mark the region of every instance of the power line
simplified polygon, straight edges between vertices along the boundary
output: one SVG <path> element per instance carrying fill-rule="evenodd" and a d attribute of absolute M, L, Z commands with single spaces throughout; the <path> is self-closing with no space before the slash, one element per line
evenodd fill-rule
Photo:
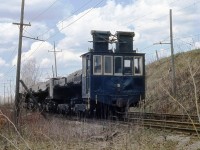
<path fill-rule="evenodd" d="M 34 37 L 34 35 L 29 32 L 24 28 L 24 32 L 25 32 L 31 36 Z"/>
<path fill-rule="evenodd" d="M 8 75 L 11 71 L 11 70 L 15 69 L 13 68 L 17 66 L 13 65 L 10 69 L 3 73 L 3 76 L 1 77 L 0 78 L 3 78 Z"/>
<path fill-rule="evenodd" d="M 61 31 L 75 23 L 82 18 L 92 11 L 94 8 L 98 6 L 104 1 L 106 0 L 101 0 L 100 2 L 95 5 L 94 6 L 93 8 L 92 8 L 81 16 L 66 26 L 61 29 L 60 31 Z M 27 59 L 34 53 L 38 50 L 40 46 L 43 46 L 41 45 L 45 42 L 42 42 L 30 55 L 25 59 Z M 47 41 L 52 38 L 56 36 L 58 33 L 55 33 L 55 34 L 46 39 L 45 41 Z"/>
<path fill-rule="evenodd" d="M 51 7 L 55 5 L 59 0 L 55 0 L 54 2 L 43 11 L 36 16 L 32 18 L 34 19 L 31 20 L 31 22 L 35 20 L 48 11 Z"/>
<path fill-rule="evenodd" d="M 138 22 L 136 21 L 143 19 L 141 18 L 145 18 L 145 17 L 150 15 L 154 12 L 156 11 L 151 11 L 149 12 L 148 12 L 144 15 L 143 15 L 131 20 L 131 21 L 125 23 L 125 25 L 130 23 L 133 22 Z M 169 5 L 170 5 L 178 1 L 181 1 L 179 0 L 174 0 L 174 1 L 168 4 Z M 169 16 L 166 14 L 165 16 L 161 16 L 164 17 Z"/>
<path fill-rule="evenodd" d="M 196 34 L 194 35 L 187 36 L 179 37 L 174 36 L 176 37 L 172 39 L 174 40 L 176 40 L 183 39 L 193 37 L 200 36 L 200 34 Z M 141 51 L 143 51 L 149 48 L 154 46 L 153 43 L 152 44 L 147 46 L 143 48 L 141 48 Z M 166 41 L 169 37 L 170 36 L 167 37 L 163 40 L 160 41 L 162 42 Z"/>
<path fill-rule="evenodd" d="M 16 53 L 16 49 L 17 47 L 14 49 L 13 50 L 10 56 L 9 55 L 7 59 L 9 60 L 13 57 L 14 53 L 15 51 Z M 2 67 L 1 69 L 0 67 L 0 71 L 4 68 Z M 3 58 L 3 57 L 2 56 L 2 58 Z"/>
<path fill-rule="evenodd" d="M 78 20 L 80 20 L 78 19 L 73 22 L 69 24 L 61 29 L 62 30 L 67 27 L 69 26 Z M 47 39 L 48 40 L 53 37 L 57 35 L 59 33 L 57 33 Z M 91 1 L 87 2 L 86 4 L 90 2 Z M 48 32 L 49 30 L 48 31 L 44 33 L 44 34 Z M 184 9 L 183 7 L 181 10 Z M 43 35 L 38 35 L 41 36 Z M 174 3 L 173 1 L 172 3 Z M 80 19 L 81 17 L 82 17 L 81 15 Z M 101 3 L 101 2 L 100 1 L 100 3 Z M 98 4 L 97 3 L 97 5 L 98 5 Z M 188 7 L 188 6 L 187 5 L 187 7 Z M 186 7 L 185 6 L 185 8 L 186 8 Z M 90 11 L 90 10 L 89 9 L 89 11 Z M 87 13 L 86 12 L 86 14 L 87 14 Z M 146 16 L 146 15 L 145 14 L 145 16 Z M 62 22 L 62 21 L 61 20 L 61 22 Z"/>
<path fill-rule="evenodd" d="M 200 1 L 198 1 L 196 2 L 194 3 L 196 4 L 192 3 L 192 4 L 182 8 L 179 9 L 175 12 L 178 12 L 182 10 L 186 9 L 190 7 L 199 3 L 200 3 Z M 138 19 L 139 20 L 147 16 L 148 16 L 154 12 L 155 11 L 152 11 L 147 14 L 137 18 L 136 17 L 136 21 L 135 20 L 131 20 L 133 21 L 136 22 L 137 22 Z M 168 14 L 164 15 L 160 17 L 152 19 L 150 20 L 155 21 L 160 20 L 160 19 L 168 16 Z M 142 25 L 135 26 L 135 29 L 137 26 L 137 29 L 143 27 L 145 24 L 146 26 L 146 23 Z M 131 23 L 131 21 L 130 22 L 127 23 Z"/>
<path fill-rule="evenodd" d="M 35 18 L 37 18 L 49 10 L 52 6 L 56 4 L 57 1 L 59 1 L 59 0 L 55 0 L 50 6 L 36 16 L 30 21 L 28 22 L 31 22 L 35 20 L 37 19 Z M 34 37 L 33 34 L 32 34 L 29 32 L 24 28 L 24 31 L 33 37 Z M 32 38 L 35 39 L 36 39 L 36 38 Z M 37 38 L 37 39 L 38 39 L 39 38 Z"/>
<path fill-rule="evenodd" d="M 64 27 L 59 31 L 61 31 L 75 23 L 82 18 L 92 11 L 94 8 L 101 4 L 104 0 L 102 0 L 93 7 L 85 13 L 75 20 L 70 23 L 66 26 Z M 53 35 L 46 40 L 48 40 L 57 35 L 59 33 L 57 33 Z"/>
<path fill-rule="evenodd" d="M 30 56 L 31 58 L 31 55 L 32 55 L 41 47 L 44 42 L 45 44 L 45 41 L 43 41 L 37 46 L 38 47 L 34 49 L 32 53 L 23 60 L 26 61 L 27 61 Z"/>
<path fill-rule="evenodd" d="M 176 38 L 172 39 L 175 40 L 184 39 L 185 38 L 192 37 L 200 35 L 200 34 L 196 34 L 198 35 L 188 36 Z M 155 52 L 149 53 L 147 51 L 146 55 L 155 55 Z M 146 47 L 143 49 L 141 50 L 144 50 L 148 48 L 155 46 L 153 45 L 153 44 Z M 163 51 L 170 50 L 170 48 L 164 48 L 166 49 L 161 49 L 158 51 Z M 191 44 L 186 42 L 182 40 L 180 40 L 186 44 L 190 44 L 189 45 Z M 176 46 L 174 47 L 178 47 L 179 49 L 179 47 L 175 42 Z M 161 41 L 161 45 L 162 43 L 164 41 Z"/>
<path fill-rule="evenodd" d="M 177 11 L 180 11 L 188 8 L 199 3 L 200 3 L 200 1 L 197 1 L 195 2 L 190 5 L 180 9 Z"/>
<path fill-rule="evenodd" d="M 200 36 L 200 34 L 193 34 L 195 35 L 186 36 L 178 37 L 174 38 L 174 40 L 187 38 L 193 37 Z"/>
<path fill-rule="evenodd" d="M 39 35 L 38 37 L 42 36 L 47 33 L 52 29 L 56 27 L 58 25 L 62 23 L 67 19 L 69 18 L 83 8 L 89 4 L 92 0 L 89 0 L 89 1 L 85 3 L 79 8 L 72 13 L 70 17 L 67 17 L 60 21 L 59 23 L 54 26 L 53 26 L 46 31 Z"/>

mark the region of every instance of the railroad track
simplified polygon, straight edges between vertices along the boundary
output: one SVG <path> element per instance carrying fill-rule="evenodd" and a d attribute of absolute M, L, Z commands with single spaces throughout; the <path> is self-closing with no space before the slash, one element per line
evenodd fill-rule
<path fill-rule="evenodd" d="M 124 125 L 138 125 L 143 126 L 149 128 L 154 128 L 167 130 L 178 131 L 182 133 L 187 133 L 195 135 L 200 134 L 200 124 L 198 121 L 198 117 L 196 116 L 191 116 L 192 120 L 193 118 L 193 124 L 188 117 L 189 116 L 183 115 L 168 114 L 148 113 L 134 112 L 130 112 L 127 114 L 120 114 L 121 116 L 120 118 L 115 116 L 110 117 L 110 119 L 97 119 L 96 122 L 102 121 L 105 122 L 110 121 L 115 124 L 118 123 Z M 76 120 L 80 121 L 83 120 L 87 122 L 94 122 L 94 117 L 93 119 L 87 118 L 83 118 L 81 119 L 76 116 L 74 117 L 70 118 L 70 120 Z M 55 114 L 57 115 L 53 115 L 53 117 L 64 119 L 65 117 L 61 115 Z M 52 115 L 51 113 L 47 118 L 52 117 Z"/>
<path fill-rule="evenodd" d="M 183 122 L 188 122 L 186 121 L 190 122 L 191 121 L 187 115 L 177 114 L 173 114 L 163 113 L 161 114 L 157 113 L 153 113 L 137 112 L 129 112 L 127 116 L 127 117 L 132 118 L 138 118 L 149 119 L 164 120 L 171 120 Z M 191 118 L 194 122 L 198 122 L 198 117 L 193 115 L 189 117 L 191 117 Z"/>
<path fill-rule="evenodd" d="M 124 121 L 132 124 L 136 124 L 141 125 L 148 128 L 152 128 L 163 129 L 167 130 L 178 131 L 184 133 L 194 134 L 195 135 L 200 134 L 200 124 L 198 121 L 198 117 L 196 116 L 189 116 L 192 118 L 193 122 L 189 119 L 187 115 L 183 115 L 167 114 L 148 113 L 135 112 L 130 112 L 122 118 Z"/>

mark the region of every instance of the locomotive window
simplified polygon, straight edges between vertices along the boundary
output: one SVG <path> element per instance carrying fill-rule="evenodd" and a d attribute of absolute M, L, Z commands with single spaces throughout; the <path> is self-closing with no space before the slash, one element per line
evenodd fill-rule
<path fill-rule="evenodd" d="M 104 74 L 107 75 L 112 75 L 113 73 L 113 61 L 112 56 L 104 56 Z"/>
<path fill-rule="evenodd" d="M 142 75 L 143 73 L 143 64 L 142 57 L 138 56 L 139 57 L 134 57 L 134 75 Z"/>
<path fill-rule="evenodd" d="M 122 61 L 122 57 L 121 56 L 117 56 L 115 57 L 114 58 L 114 64 L 115 62 L 114 67 L 114 71 L 115 75 L 122 75 L 122 66 L 123 68 L 122 64 L 123 62 Z"/>
<path fill-rule="evenodd" d="M 124 75 L 132 75 L 132 62 L 131 58 L 126 58 L 125 56 L 124 61 Z"/>
<path fill-rule="evenodd" d="M 98 55 L 94 55 L 93 58 L 93 72 L 95 75 L 99 75 L 102 74 L 102 56 Z"/>
<path fill-rule="evenodd" d="M 129 67 L 130 69 L 131 65 L 131 61 L 129 60 L 124 60 L 124 67 Z"/>

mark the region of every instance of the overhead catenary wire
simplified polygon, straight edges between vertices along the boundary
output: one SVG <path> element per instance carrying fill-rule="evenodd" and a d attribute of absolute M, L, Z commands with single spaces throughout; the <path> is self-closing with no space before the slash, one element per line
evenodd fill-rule
<path fill-rule="evenodd" d="M 55 0 L 49 7 L 36 16 L 31 20 L 33 21 L 34 20 L 46 12 L 58 1 L 60 0 Z M 15 66 L 14 64 L 11 68 L 6 71 L 5 72 L 4 74 L 3 72 L 4 76 L 10 72 L 13 68 Z M 14 53 L 14 52 L 18 52 L 16 51 L 17 47 L 13 50 L 13 51 L 9 58 L 13 57 Z M 34 36 L 32 34 L 25 30 L 25 29 L 24 27 L 24 31 L 32 36 Z M 6 29 L 2 31 L 8 30 Z"/>
<path fill-rule="evenodd" d="M 196 2 L 189 5 L 185 7 L 181 8 L 175 11 L 178 12 L 185 9 L 189 8 L 200 3 L 200 0 L 198 1 L 196 1 Z M 134 23 L 143 18 L 144 17 L 148 16 L 154 12 L 155 11 L 153 11 L 149 12 L 149 13 L 137 18 L 134 20 L 132 20 L 132 23 L 134 21 Z M 168 14 L 161 16 L 157 18 L 151 19 L 149 19 L 153 22 L 160 20 L 161 18 L 168 17 Z M 139 29 L 145 25 L 148 25 L 146 23 L 144 24 L 135 26 L 135 28 Z M 127 23 L 131 23 L 131 21 L 130 21 Z"/>
<path fill-rule="evenodd" d="M 49 5 L 51 6 L 49 6 L 44 10 L 34 17 L 33 18 L 31 21 L 31 22 L 35 20 L 45 13 L 59 1 L 60 0 L 54 0 L 56 1 L 52 1 L 54 2 Z"/>
<path fill-rule="evenodd" d="M 101 0 L 101 1 L 94 5 L 94 7 L 93 7 L 86 12 L 78 18 L 64 27 L 59 31 L 61 31 L 68 27 L 72 25 L 88 14 L 96 7 L 100 5 L 103 1 L 104 1 L 106 0 Z M 41 42 L 38 47 L 34 49 L 32 53 L 25 59 L 23 60 L 25 61 L 39 49 L 39 47 L 41 47 L 44 42 Z M 44 40 L 44 41 L 48 41 L 50 39 L 56 36 L 58 33 L 55 33 L 55 34 Z"/>
<path fill-rule="evenodd" d="M 59 31 L 61 31 L 75 23 L 82 18 L 88 14 L 96 7 L 101 4 L 104 0 L 101 0 L 100 2 L 95 5 L 95 6 L 90 9 L 85 13 L 70 23 L 64 27 L 61 27 L 63 28 Z M 48 38 L 47 40 L 48 40 L 57 35 L 59 33 L 55 33 L 55 34 Z"/>
<path fill-rule="evenodd" d="M 148 16 L 153 12 L 155 11 L 152 11 L 148 13 L 133 20 L 128 22 L 129 23 L 133 21 L 136 22 L 134 21 L 139 20 L 144 17 Z M 54 28 L 51 28 L 49 29 L 38 36 L 39 37 L 40 37 L 47 33 L 52 29 Z M 168 16 L 168 14 L 165 14 L 167 15 L 157 18 L 153 19 L 154 21 L 160 19 L 158 18 L 162 18 Z M 60 21 L 57 25 L 58 25 L 64 21 L 65 20 L 69 18 L 69 17 L 66 18 Z M 183 8 L 182 8 L 179 10 L 178 11 L 185 9 L 189 7 L 191 7 L 191 5 L 188 6 Z M 89 1 L 85 3 L 81 8 L 85 6 L 86 5 L 92 1 Z M 174 1 L 169 4 L 169 5 L 174 3 L 178 1 Z M 72 15 L 79 10 L 79 9 L 73 13 L 72 14 Z M 135 26 L 137 27 L 141 27 L 141 25 L 139 26 Z M 196 1 L 199 2 L 200 2 L 200 1 Z M 126 22 L 125 24 L 127 24 Z"/>
<path fill-rule="evenodd" d="M 67 27 L 68 27 L 83 17 L 93 9 L 94 8 L 91 9 L 79 18 L 66 26 L 61 29 L 62 30 L 66 28 Z M 47 39 L 46 40 L 46 41 L 52 38 L 53 37 L 54 37 L 59 33 L 55 33 L 55 34 L 51 36 Z M 96 5 L 98 6 L 102 1 L 101 1 Z M 41 34 L 40 36 L 42 36 Z M 86 2 L 86 4 L 87 4 L 87 3 Z M 96 6 L 95 5 L 95 7 L 96 7 Z"/>
<path fill-rule="evenodd" d="M 182 40 L 181 39 L 189 38 L 199 36 L 200 34 L 196 34 L 194 35 L 179 37 L 175 37 L 174 40 L 174 45 L 175 43 L 174 48 L 174 50 L 177 52 L 181 52 L 186 51 L 184 50 L 180 47 L 188 46 L 185 48 L 187 48 L 191 49 L 193 45 L 192 44 Z M 150 54 L 147 50 L 146 55 L 148 56 L 152 56 L 152 55 L 156 57 L 156 56 L 155 52 L 150 52 Z M 163 51 L 168 52 L 166 51 L 171 49 L 170 48 L 166 48 L 166 47 L 163 49 L 159 49 L 158 52 L 162 51 L 165 52 Z M 151 45 L 150 45 L 146 47 L 143 49 L 141 50 L 144 50 L 154 46 L 153 44 Z M 183 42 L 180 44 L 179 44 L 176 42 L 175 41 L 179 40 Z M 166 55 L 167 56 L 170 54 Z M 189 46 L 190 44 L 190 48 Z M 161 46 L 162 48 L 162 45 Z"/>
<path fill-rule="evenodd" d="M 54 28 L 58 25 L 62 23 L 66 20 L 68 19 L 73 15 L 82 9 L 86 6 L 91 2 L 93 1 L 91 0 L 90 0 L 85 3 L 80 7 L 73 12 L 72 13 L 70 16 L 65 18 L 60 21 L 58 21 L 60 22 L 50 28 L 46 31 L 39 35 L 37 36 L 40 37 L 44 35 L 50 31 L 50 30 Z"/>
<path fill-rule="evenodd" d="M 175 36 L 174 40 L 187 38 L 193 37 L 200 36 L 200 32 L 199 34 L 197 34 L 186 36 L 179 37 L 175 35 Z"/>
<path fill-rule="evenodd" d="M 7 57 L 9 61 L 17 52 L 17 47 L 15 47 L 11 52 L 11 54 Z M 0 68 L 0 72 L 2 69 L 4 68 Z"/>
<path fill-rule="evenodd" d="M 38 47 L 25 59 L 23 60 L 26 61 L 32 54 L 33 56 L 33 52 L 34 53 L 41 47 L 43 43 L 53 37 L 48 37 L 50 38 L 47 38 L 44 42 L 40 43 Z M 68 26 L 72 25 L 74 23 L 86 15 L 92 10 L 93 10 L 93 8 L 91 9 L 82 16 L 75 21 L 69 25 Z M 104 0 L 101 0 L 100 2 L 93 6 L 96 7 L 101 4 Z M 89 1 L 82 6 L 85 6 L 92 0 Z M 25 32 L 27 32 L 26 29 Z M 55 34 L 53 35 L 54 37 L 55 35 Z M 76 11 L 78 11 L 77 9 Z M 81 6 L 81 8 L 82 8 L 82 7 Z M 66 28 L 66 27 L 65 26 L 65 28 Z M 30 34 L 30 33 L 29 32 L 29 34 Z M 57 35 L 58 34 L 56 34 L 56 35 Z"/>
<path fill-rule="evenodd" d="M 151 45 L 149 45 L 141 49 L 143 50 L 140 51 L 143 51 L 154 46 L 153 45 L 152 43 Z M 193 2 L 192 4 L 186 7 L 184 7 L 178 10 L 179 11 L 183 10 L 184 9 L 188 8 L 194 5 Z M 156 19 L 151 20 L 153 21 L 157 20 L 166 16 L 169 16 L 167 15 L 163 16 L 162 16 Z M 150 13 L 143 16 L 144 17 L 145 17 L 151 14 L 152 13 L 154 12 L 152 11 L 150 12 L 148 12 Z M 138 20 L 142 18 L 143 17 L 140 17 L 136 18 L 136 20 Z M 135 26 L 135 28 L 138 27 L 143 27 L 141 25 L 139 26 Z M 200 1 L 197 1 L 195 4 L 199 3 Z M 129 23 L 130 23 L 130 22 L 129 21 Z M 146 25 L 146 24 L 145 23 L 145 25 Z"/>
<path fill-rule="evenodd" d="M 0 77 L 1 78 L 5 78 L 16 66 L 17 65 L 13 65 L 13 66 L 4 72 L 2 77 Z"/>
<path fill-rule="evenodd" d="M 147 12 L 147 13 L 136 18 L 131 20 L 132 21 L 129 21 L 123 24 L 125 25 L 130 24 L 128 23 L 134 22 L 134 23 L 150 15 L 154 12 L 158 10 L 154 10 L 154 11 Z M 174 1 L 168 4 L 169 5 L 170 5 L 178 1 L 181 1 L 179 0 L 174 0 Z M 167 14 L 165 15 L 161 17 L 165 17 L 169 15 Z"/>
<path fill-rule="evenodd" d="M 153 12 L 155 11 L 152 11 L 148 13 L 135 19 L 133 19 L 133 20 L 128 22 L 128 23 L 136 20 L 139 20 L 144 17 L 149 15 Z M 39 37 L 40 37 L 50 31 L 52 28 L 50 28 L 50 29 L 43 33 L 38 36 Z M 60 21 L 57 25 L 61 23 L 65 20 L 69 18 L 69 17 L 66 18 Z M 169 4 L 171 4 L 177 2 L 175 1 L 174 1 Z M 86 5 L 90 2 L 92 1 L 88 1 L 85 5 Z M 164 15 L 166 16 L 161 16 L 164 17 L 169 15 Z M 158 17 L 157 19 L 159 19 Z M 126 22 L 125 24 L 127 24 Z M 83 4 L 83 6 L 84 6 L 84 5 Z M 75 10 L 75 12 L 76 12 L 76 11 Z M 72 12 L 72 14 L 73 14 L 73 13 Z"/>

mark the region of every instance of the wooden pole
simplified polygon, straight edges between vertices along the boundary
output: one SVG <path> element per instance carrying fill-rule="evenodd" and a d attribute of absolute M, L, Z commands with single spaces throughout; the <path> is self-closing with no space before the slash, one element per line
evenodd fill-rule
<path fill-rule="evenodd" d="M 19 122 L 20 106 L 19 90 L 20 71 L 21 67 L 21 60 L 22 44 L 23 28 L 24 10 L 24 6 L 25 0 L 22 0 L 21 7 L 21 17 L 20 22 L 19 26 L 20 24 L 19 37 L 18 52 L 17 66 L 16 81 L 15 99 L 15 124 L 18 129 L 19 127 Z"/>
<path fill-rule="evenodd" d="M 176 82 L 175 79 L 176 81 L 175 76 L 175 70 L 174 55 L 173 41 L 173 37 L 172 22 L 172 9 L 170 9 L 170 36 L 171 50 L 171 56 L 172 70 L 172 83 L 173 85 L 172 86 L 173 96 L 176 97 Z"/>

